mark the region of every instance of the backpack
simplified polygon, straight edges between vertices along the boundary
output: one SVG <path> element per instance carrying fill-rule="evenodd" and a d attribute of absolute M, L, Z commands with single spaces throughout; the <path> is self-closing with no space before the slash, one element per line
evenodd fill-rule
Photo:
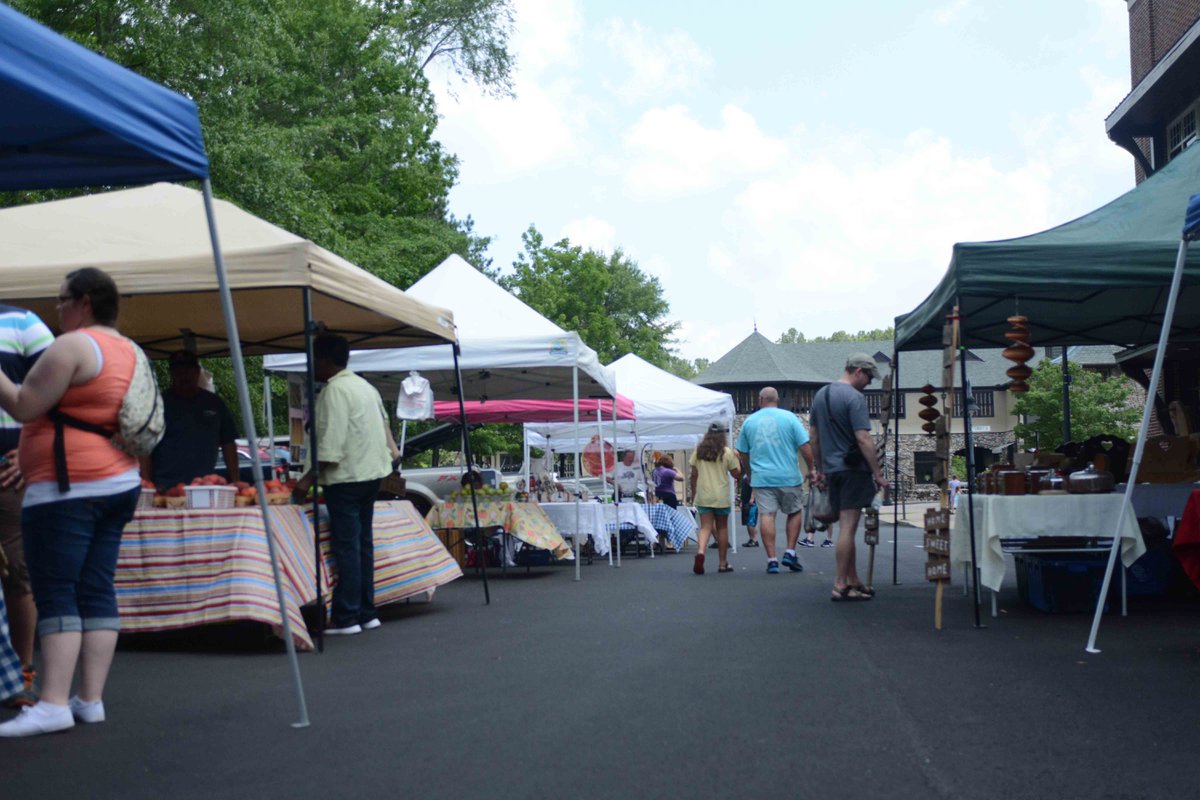
<path fill-rule="evenodd" d="M 149 361 L 143 350 L 134 342 L 127 340 L 134 351 L 135 363 L 132 377 L 120 404 L 117 430 L 112 430 L 77 419 L 55 407 L 48 412 L 48 416 L 55 424 L 54 453 L 57 480 L 60 492 L 66 493 L 70 487 L 67 467 L 63 428 L 67 426 L 97 434 L 108 439 L 114 448 L 133 456 L 148 456 L 163 438 L 165 427 L 163 401 Z"/>

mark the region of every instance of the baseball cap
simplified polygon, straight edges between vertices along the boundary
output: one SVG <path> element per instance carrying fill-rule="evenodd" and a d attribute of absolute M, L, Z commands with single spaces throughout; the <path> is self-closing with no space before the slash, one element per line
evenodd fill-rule
<path fill-rule="evenodd" d="M 180 367 L 199 367 L 199 362 L 195 353 L 185 350 L 180 350 L 172 353 L 169 357 L 169 365 L 171 368 Z"/>
<path fill-rule="evenodd" d="M 860 368 L 868 372 L 873 379 L 879 379 L 880 376 L 878 367 L 873 357 L 865 353 L 853 353 L 847 358 L 846 365 L 846 370 L 849 371 Z"/>
<path fill-rule="evenodd" d="M 713 432 L 722 433 L 727 432 L 728 429 L 724 423 L 718 422 L 712 422 L 708 428 L 709 433 Z"/>

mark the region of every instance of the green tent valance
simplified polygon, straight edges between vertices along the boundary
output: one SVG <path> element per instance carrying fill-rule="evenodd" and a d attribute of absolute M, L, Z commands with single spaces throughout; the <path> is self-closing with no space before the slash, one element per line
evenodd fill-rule
<path fill-rule="evenodd" d="M 957 300 L 961 303 L 963 343 L 969 346 L 1006 346 L 1007 317 L 1018 312 L 1029 318 L 1033 345 L 1097 344 L 1138 345 L 1157 341 L 1190 195 L 1200 192 L 1200 146 L 1188 149 L 1139 186 L 1089 214 L 1046 231 L 1015 239 L 955 244 L 949 270 L 928 298 L 911 312 L 896 318 L 897 345 L 902 351 L 940 348 L 942 324 Z M 1200 340 L 1200 247 L 1189 254 L 1171 337 L 1172 341 Z"/>

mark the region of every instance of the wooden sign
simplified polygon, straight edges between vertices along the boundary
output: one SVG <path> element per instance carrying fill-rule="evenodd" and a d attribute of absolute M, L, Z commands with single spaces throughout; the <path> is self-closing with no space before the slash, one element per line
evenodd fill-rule
<path fill-rule="evenodd" d="M 930 558 L 926 565 L 925 571 L 927 581 L 949 582 L 951 577 L 950 563 L 948 558 Z"/>
<path fill-rule="evenodd" d="M 943 509 L 929 509 L 925 512 L 924 523 L 924 527 L 926 531 L 931 531 L 948 530 L 950 527 L 950 513 L 949 509 L 941 508 Z"/>
<path fill-rule="evenodd" d="M 936 556 L 947 557 L 950 555 L 950 538 L 941 532 L 936 533 L 926 533 L 924 537 L 924 546 L 927 553 L 930 557 Z"/>
<path fill-rule="evenodd" d="M 873 508 L 868 508 L 864 513 L 864 543 L 868 545 L 877 545 L 879 542 L 879 516 L 878 511 Z"/>

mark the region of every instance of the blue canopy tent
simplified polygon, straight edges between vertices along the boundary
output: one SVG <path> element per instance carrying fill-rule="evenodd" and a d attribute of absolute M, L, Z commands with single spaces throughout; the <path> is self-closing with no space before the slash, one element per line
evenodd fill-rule
<path fill-rule="evenodd" d="M 0 106 L 6 110 L 0 122 L 0 190 L 27 190 L 76 186 L 144 184 L 159 181 L 201 180 L 223 311 L 246 436 L 253 442 L 257 439 L 233 306 L 217 236 L 207 158 L 195 103 L 104 58 L 38 24 L 5 5 L 0 5 Z M 299 708 L 297 727 L 308 726 L 307 710 L 284 598 L 257 448 L 250 448 L 257 479 L 284 636 Z"/>

